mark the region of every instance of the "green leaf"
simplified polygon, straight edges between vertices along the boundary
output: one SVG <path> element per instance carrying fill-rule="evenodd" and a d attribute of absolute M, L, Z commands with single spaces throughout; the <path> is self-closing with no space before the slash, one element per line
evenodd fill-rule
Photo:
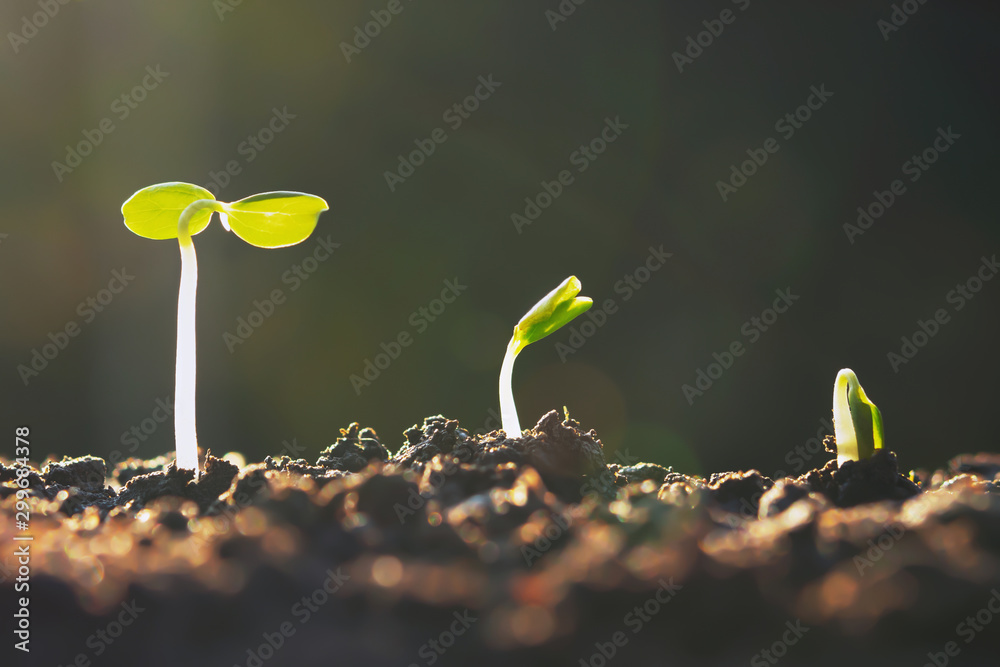
<path fill-rule="evenodd" d="M 222 204 L 225 211 L 221 216 L 224 225 L 249 244 L 265 248 L 277 248 L 296 244 L 308 238 L 317 225 L 320 213 L 329 209 L 323 198 L 303 193 L 278 191 L 254 195 L 230 204 Z"/>
<path fill-rule="evenodd" d="M 212 193 L 205 189 L 195 185 L 179 182 L 169 182 L 146 187 L 136 192 L 121 206 L 125 224 L 133 233 L 146 238 L 160 240 L 177 238 L 179 218 L 184 209 L 194 202 L 203 199 L 214 200 Z M 210 222 L 212 210 L 206 209 L 195 212 L 189 224 L 189 232 L 192 236 L 204 230 Z"/>
<path fill-rule="evenodd" d="M 849 399 L 850 412 L 857 436 L 859 457 L 863 459 L 871 457 L 877 449 L 881 449 L 883 444 L 883 429 L 880 411 L 868 398 L 860 384 L 856 379 L 851 384 L 849 391 Z"/>
<path fill-rule="evenodd" d="M 514 338 L 521 347 L 546 337 L 589 309 L 593 302 L 589 297 L 577 297 L 582 287 L 580 281 L 574 276 L 570 276 L 537 303 L 532 308 L 518 323 L 514 331 Z"/>

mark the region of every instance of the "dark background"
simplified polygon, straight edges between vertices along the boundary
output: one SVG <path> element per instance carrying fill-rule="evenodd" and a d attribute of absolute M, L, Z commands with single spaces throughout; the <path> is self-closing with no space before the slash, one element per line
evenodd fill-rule
<path fill-rule="evenodd" d="M 403 429 L 437 412 L 479 429 L 497 408 L 497 375 L 512 326 L 538 298 L 573 273 L 596 302 L 615 297 L 620 309 L 564 364 L 554 347 L 572 334 L 564 329 L 522 352 L 513 375 L 522 426 L 565 404 L 585 428 L 596 428 L 611 460 L 616 450 L 697 473 L 744 468 L 798 470 L 785 456 L 804 445 L 830 415 L 833 379 L 841 367 L 852 367 L 885 418 L 887 441 L 906 467 L 937 466 L 961 451 L 995 449 L 998 281 L 991 281 L 958 313 L 945 296 L 1000 248 L 997 220 L 997 5 L 928 1 L 886 40 L 876 22 L 890 19 L 891 3 L 715 2 L 587 1 L 553 31 L 545 14 L 559 2 L 411 2 L 348 64 L 340 47 L 387 2 L 270 2 L 246 0 L 223 14 L 210 0 L 169 2 L 69 2 L 16 52 L 8 34 L 0 48 L 2 189 L 0 228 L 0 359 L 4 433 L 29 424 L 35 457 L 110 453 L 123 449 L 122 434 L 152 416 L 156 400 L 172 397 L 179 258 L 175 242 L 140 239 L 123 226 L 119 206 L 136 189 L 170 179 L 205 184 L 232 159 L 243 168 L 219 194 L 228 202 L 264 190 L 292 189 L 321 195 L 331 204 L 312 239 L 289 249 L 260 251 L 225 233 L 217 222 L 195 239 L 200 262 L 198 414 L 200 444 L 218 453 L 237 449 L 256 461 L 294 439 L 311 461 L 352 420 L 374 427 L 392 451 L 401 446 Z M 629 128 L 531 225 L 517 233 L 510 216 L 570 164 L 570 154 L 599 134 L 606 118 L 620 117 Z M 680 389 L 741 335 L 741 326 L 769 306 L 780 287 L 801 297 L 691 406 Z M 288 301 L 232 354 L 221 337 L 273 289 L 284 288 Z M 412 176 L 390 193 L 383 174 L 439 126 L 449 136 Z M 952 318 L 911 361 L 894 372 L 886 357 L 940 307 Z M 724 203 L 715 185 L 770 136 L 781 148 Z M 870 229 L 850 243 L 843 227 L 898 177 L 908 188 Z M 16 370 L 71 320 L 82 331 L 26 387 Z M 348 380 L 403 330 L 415 341 L 358 396 Z M 736 18 L 681 74 L 671 56 L 728 7 Z M 60 183 L 51 166 L 107 116 L 116 128 Z M 660 244 L 674 256 L 627 303 L 613 288 Z M 901 164 L 933 143 L 940 126 L 962 137 L 916 182 L 901 174 Z M 280 276 L 311 252 L 319 235 L 342 246 L 294 293 Z M 455 131 L 441 117 L 488 74 L 503 85 Z M 469 288 L 419 335 L 407 319 L 454 278 Z M 89 323 L 83 323 L 76 305 L 98 293 L 122 266 L 136 279 Z M 822 85 L 834 95 L 788 140 L 773 125 Z M 285 106 L 295 117 L 251 163 L 237 149 Z M 123 120 L 110 107 L 157 65 L 169 75 Z M 29 0 L 8 0 L 0 9 L 3 32 L 19 31 L 39 6 Z M 135 453 L 145 457 L 173 451 L 172 420 L 158 427 Z"/>

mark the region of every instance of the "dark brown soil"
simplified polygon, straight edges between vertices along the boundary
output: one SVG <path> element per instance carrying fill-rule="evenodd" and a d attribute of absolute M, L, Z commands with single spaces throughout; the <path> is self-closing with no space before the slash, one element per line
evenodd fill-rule
<path fill-rule="evenodd" d="M 402 445 L 393 456 L 372 429 L 353 424 L 313 463 L 281 456 L 241 468 L 206 453 L 202 476 L 174 468 L 170 458 L 123 462 L 111 472 L 94 456 L 48 463 L 28 475 L 32 512 L 31 607 L 33 635 L 30 661 L 6 664 L 68 665 L 82 659 L 96 665 L 373 665 L 771 665 L 923 665 L 939 653 L 957 665 L 994 665 L 1000 616 L 989 610 L 993 595 L 1000 601 L 1000 454 L 958 455 L 942 470 L 902 475 L 891 451 L 839 467 L 834 460 L 797 478 L 772 480 L 753 470 L 693 477 L 656 464 L 608 465 L 596 434 L 551 411 L 521 438 L 471 435 L 456 422 L 437 415 L 406 431 Z M 16 468 L 0 460 L 3 545 L 12 545 Z M 13 608 L 14 575 L 5 567 L 0 592 L 5 608 Z"/>

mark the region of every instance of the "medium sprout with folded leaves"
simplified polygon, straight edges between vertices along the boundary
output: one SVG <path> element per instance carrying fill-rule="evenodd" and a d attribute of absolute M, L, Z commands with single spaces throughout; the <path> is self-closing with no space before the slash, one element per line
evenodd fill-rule
<path fill-rule="evenodd" d="M 588 310 L 594 304 L 590 298 L 578 296 L 582 288 L 579 280 L 574 276 L 570 276 L 533 306 L 528 312 L 516 325 L 502 364 L 499 381 L 499 388 L 502 428 L 509 437 L 520 437 L 521 429 L 517 414 L 512 391 L 512 371 L 515 358 L 527 345 L 547 336 L 560 328 Z"/>

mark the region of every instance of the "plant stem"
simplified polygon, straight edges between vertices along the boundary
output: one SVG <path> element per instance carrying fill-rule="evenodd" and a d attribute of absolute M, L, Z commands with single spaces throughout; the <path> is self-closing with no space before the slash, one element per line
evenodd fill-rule
<path fill-rule="evenodd" d="M 521 429 L 517 414 L 512 391 L 512 372 L 515 359 L 524 346 L 515 333 L 508 345 L 501 369 L 499 380 L 499 390 L 502 428 L 509 437 L 520 437 Z"/>
<path fill-rule="evenodd" d="M 199 471 L 196 426 L 196 404 L 195 400 L 196 380 L 196 297 L 198 273 L 195 249 L 189 230 L 190 221 L 195 214 L 205 208 L 219 211 L 218 201 L 204 199 L 195 201 L 184 209 L 178 221 L 178 237 L 181 259 L 181 273 L 178 302 L 174 411 L 175 409 L 175 431 L 176 465 L 177 469 L 193 469 L 197 478 Z"/>
<path fill-rule="evenodd" d="M 847 369 L 839 371 L 835 383 L 833 401 L 834 424 L 839 466 L 848 460 L 859 461 L 858 440 L 851 414 L 848 396 L 850 380 L 853 373 Z"/>

